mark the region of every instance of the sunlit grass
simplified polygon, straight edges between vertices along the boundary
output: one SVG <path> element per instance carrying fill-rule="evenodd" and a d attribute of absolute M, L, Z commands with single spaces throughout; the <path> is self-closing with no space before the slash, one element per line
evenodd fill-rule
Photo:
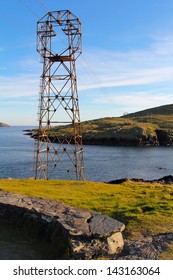
<path fill-rule="evenodd" d="M 173 260 L 173 244 L 169 244 L 171 245 L 168 245 L 168 249 L 166 251 L 162 252 L 161 256 L 160 257 L 161 260 Z"/>
<path fill-rule="evenodd" d="M 125 223 L 126 227 L 125 235 L 126 234 L 132 237 L 136 235 L 143 235 L 150 234 L 148 235 L 172 231 L 173 227 L 173 185 L 166 185 L 146 183 L 141 183 L 129 181 L 117 185 L 113 185 L 99 182 L 87 182 L 56 180 L 16 180 L 0 179 L 0 190 L 50 199 L 62 202 L 68 205 L 93 210 L 110 216 L 118 219 Z"/>
<path fill-rule="evenodd" d="M 130 114 L 123 117 L 108 117 L 87 121 L 82 122 L 81 125 L 83 139 L 83 143 L 98 144 L 102 143 L 104 145 L 109 143 L 108 138 L 110 141 L 110 143 L 116 143 L 120 144 L 120 139 L 125 140 L 125 143 L 132 143 L 136 145 L 136 140 L 144 136 L 157 138 L 157 130 L 166 130 L 167 135 L 172 138 L 173 136 L 173 114 L 169 107 L 170 114 L 164 114 L 167 110 L 167 106 L 163 106 L 160 110 L 160 114 L 152 114 L 149 109 L 146 111 L 146 115 L 140 114 L 140 112 L 137 114 Z M 56 126 L 49 132 L 50 136 L 56 134 L 60 139 L 63 137 L 68 135 L 69 138 L 73 133 L 73 129 L 71 125 L 65 126 Z"/>

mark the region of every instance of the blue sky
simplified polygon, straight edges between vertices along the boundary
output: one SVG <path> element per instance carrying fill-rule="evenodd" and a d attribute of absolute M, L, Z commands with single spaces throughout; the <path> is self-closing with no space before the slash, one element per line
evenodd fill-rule
<path fill-rule="evenodd" d="M 36 22 L 49 11 L 69 10 L 79 17 L 82 23 L 83 41 L 83 53 L 77 61 L 77 68 L 79 99 L 82 120 L 94 119 L 107 116 L 112 117 L 121 115 L 152 107 L 173 103 L 173 0 L 109 0 L 105 1 L 93 0 L 82 1 L 78 0 L 6 0 L 1 3 L 0 16 L 0 35 L 1 39 L 0 52 L 0 121 L 14 125 L 37 125 L 38 100 L 39 84 L 42 67 L 39 55 L 36 51 Z"/>

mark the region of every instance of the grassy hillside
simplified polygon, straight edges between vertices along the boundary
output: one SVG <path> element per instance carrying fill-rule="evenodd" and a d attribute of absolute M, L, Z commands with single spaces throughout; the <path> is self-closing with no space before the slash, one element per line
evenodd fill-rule
<path fill-rule="evenodd" d="M 82 130 L 83 144 L 108 145 L 138 145 L 140 138 L 144 138 L 147 136 L 152 137 L 156 137 L 156 131 L 159 127 L 157 124 L 153 123 L 144 122 L 140 120 L 139 121 L 127 118 L 111 117 L 113 118 L 103 118 L 94 120 L 86 121 L 81 123 Z M 58 139 L 63 139 L 64 136 L 68 137 L 69 139 L 73 137 L 73 127 L 69 126 L 60 126 L 54 127 L 51 131 L 50 136 L 55 134 Z"/>
<path fill-rule="evenodd" d="M 84 144 L 107 145 L 118 145 L 125 146 L 130 145 L 134 146 L 143 145 L 173 145 L 173 105 L 171 104 L 150 109 L 138 112 L 121 117 L 115 117 L 103 118 L 87 121 L 81 123 L 83 142 Z M 51 138 L 54 134 L 57 138 L 57 142 L 65 137 L 71 142 L 73 138 L 73 131 L 72 127 L 68 125 L 69 126 L 58 126 L 53 128 L 49 134 Z"/>
<path fill-rule="evenodd" d="M 139 137 L 139 135 L 146 134 L 150 134 L 151 136 L 155 135 L 155 131 L 158 127 L 157 124 L 150 123 L 138 121 L 138 120 L 126 118 L 102 118 L 104 119 L 92 120 L 94 121 L 83 122 L 82 125 L 83 137 L 89 137 L 93 136 L 110 138 L 111 137 L 115 137 L 118 139 L 122 138 L 126 139 L 133 139 Z"/>
<path fill-rule="evenodd" d="M 130 114 L 127 115 L 127 118 L 133 119 L 135 121 L 142 123 L 151 123 L 157 125 L 158 129 L 173 129 L 173 104 L 169 104 L 171 105 L 166 105 L 149 109 L 145 110 Z"/>
<path fill-rule="evenodd" d="M 153 114 L 156 115 L 172 115 L 173 113 L 173 104 L 167 104 L 169 105 L 164 105 L 157 107 L 152 108 L 140 111 L 133 113 L 127 115 L 130 117 L 138 117 L 145 116 L 149 115 L 148 116 Z"/>
<path fill-rule="evenodd" d="M 81 122 L 83 141 L 84 144 L 90 144 L 113 145 L 172 145 L 173 139 L 173 113 L 168 115 L 165 114 L 161 115 L 157 114 L 143 115 L 142 116 L 139 114 L 135 116 L 127 115 L 129 116 L 118 118 L 114 117 L 110 118 L 103 118 L 89 121 Z M 66 127 L 60 126 L 62 127 L 57 127 L 53 130 L 59 138 L 60 138 L 67 134 L 69 135 L 72 134 L 72 128 Z"/>

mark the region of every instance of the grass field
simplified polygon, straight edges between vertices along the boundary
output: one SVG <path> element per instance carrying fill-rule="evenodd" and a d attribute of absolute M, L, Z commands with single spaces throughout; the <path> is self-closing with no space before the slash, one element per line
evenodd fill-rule
<path fill-rule="evenodd" d="M 151 236 L 159 233 L 172 232 L 173 230 L 173 185 L 163 185 L 158 183 L 136 182 L 128 181 L 121 184 L 115 185 L 97 182 L 87 182 L 56 180 L 40 180 L 24 179 L 20 180 L 0 179 L 0 191 L 6 191 L 14 193 L 18 193 L 26 195 L 50 199 L 65 203 L 65 204 L 76 207 L 91 209 L 110 216 L 123 222 L 126 226 L 124 233 L 124 237 L 130 239 L 134 239 L 146 236 Z M 160 259 L 173 259 L 173 247 L 171 244 L 166 251 L 162 253 Z"/>
<path fill-rule="evenodd" d="M 23 194 L 33 196 L 46 198 L 62 202 L 68 205 L 78 207 L 90 209 L 94 210 L 120 220 L 126 225 L 125 235 L 129 238 L 134 238 L 138 236 L 149 236 L 155 234 L 173 231 L 173 185 L 163 185 L 156 183 L 155 184 L 149 183 L 127 181 L 121 184 L 115 185 L 97 182 L 87 182 L 56 180 L 34 180 L 28 179 L 18 180 L 0 179 L 0 190 Z"/>

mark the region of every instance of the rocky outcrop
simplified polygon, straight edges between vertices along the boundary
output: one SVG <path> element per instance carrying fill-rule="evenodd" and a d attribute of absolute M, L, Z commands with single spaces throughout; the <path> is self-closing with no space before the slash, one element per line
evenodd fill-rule
<path fill-rule="evenodd" d="M 94 145 L 113 146 L 166 146 L 172 146 L 173 144 L 173 132 L 168 130 L 163 130 L 159 129 L 155 130 L 155 135 L 152 136 L 143 132 L 138 131 L 138 135 L 133 133 L 133 129 L 137 129 L 135 126 L 134 128 L 130 130 L 126 130 L 122 131 L 120 135 L 115 131 L 106 135 L 104 133 L 100 134 L 95 134 L 91 135 L 89 134 L 83 133 L 82 140 L 83 138 L 83 144 L 88 145 Z M 38 135 L 36 130 L 24 130 L 26 135 L 30 136 L 32 138 L 37 139 Z M 57 140 L 53 137 L 49 136 L 49 140 L 52 141 L 59 143 L 59 140 L 63 141 L 63 137 L 58 135 Z M 71 138 L 69 138 L 69 141 L 71 141 Z"/>
<path fill-rule="evenodd" d="M 173 146 L 173 130 L 170 126 L 170 129 L 163 126 L 162 125 L 163 129 L 158 126 L 151 129 L 150 127 L 145 129 L 140 126 L 140 124 L 136 125 L 132 123 L 128 122 L 122 122 L 121 125 L 115 122 L 113 127 L 111 122 L 106 125 L 104 123 L 101 125 L 98 120 L 95 125 L 97 126 L 97 130 L 95 131 L 90 128 L 84 126 L 82 134 L 82 138 L 83 144 L 90 145 L 94 145 L 117 146 Z M 64 134 L 66 131 L 64 126 L 62 131 L 62 127 L 58 128 L 58 126 L 56 132 L 50 131 L 49 137 L 49 141 L 58 142 L 64 140 Z M 28 130 L 24 130 L 26 135 L 30 136 L 31 138 L 38 139 L 38 129 L 29 129 Z M 71 140 L 73 139 L 71 132 L 66 133 L 69 137 L 68 141 L 71 143 L 75 143 Z M 93 124 L 91 121 L 91 128 Z"/>
<path fill-rule="evenodd" d="M 171 233 L 165 233 L 156 235 L 152 237 L 146 237 L 141 239 L 135 240 L 126 240 L 125 238 L 124 250 L 119 254 L 114 257 L 114 259 L 125 260 L 157 260 L 159 259 L 162 252 L 168 249 L 168 245 L 173 244 L 173 232 L 169 232 Z"/>
<path fill-rule="evenodd" d="M 74 259 L 91 259 L 102 256 L 111 256 L 111 258 L 122 251 L 124 244 L 122 232 L 125 228 L 124 224 L 116 220 L 98 213 L 86 210 L 68 206 L 62 203 L 51 200 L 40 198 L 32 197 L 16 194 L 5 192 L 0 192 L 0 216 L 9 219 L 20 218 L 30 219 L 36 222 L 41 221 L 46 224 L 50 224 L 54 225 L 56 229 L 58 228 L 64 236 L 68 239 L 72 254 Z"/>
<path fill-rule="evenodd" d="M 172 146 L 173 144 L 173 132 L 168 130 L 163 130 L 159 129 L 157 130 L 156 131 L 157 137 L 159 144 L 159 145 L 164 146 Z"/>
<path fill-rule="evenodd" d="M 173 184 L 173 176 L 171 175 L 167 175 L 169 176 L 165 176 L 159 179 L 150 180 L 146 180 L 137 178 L 130 178 L 132 179 L 124 178 L 120 179 L 112 180 L 107 183 L 111 184 L 121 184 L 121 183 L 129 181 L 129 180 L 135 182 L 145 182 L 154 183 L 169 184 Z"/>

